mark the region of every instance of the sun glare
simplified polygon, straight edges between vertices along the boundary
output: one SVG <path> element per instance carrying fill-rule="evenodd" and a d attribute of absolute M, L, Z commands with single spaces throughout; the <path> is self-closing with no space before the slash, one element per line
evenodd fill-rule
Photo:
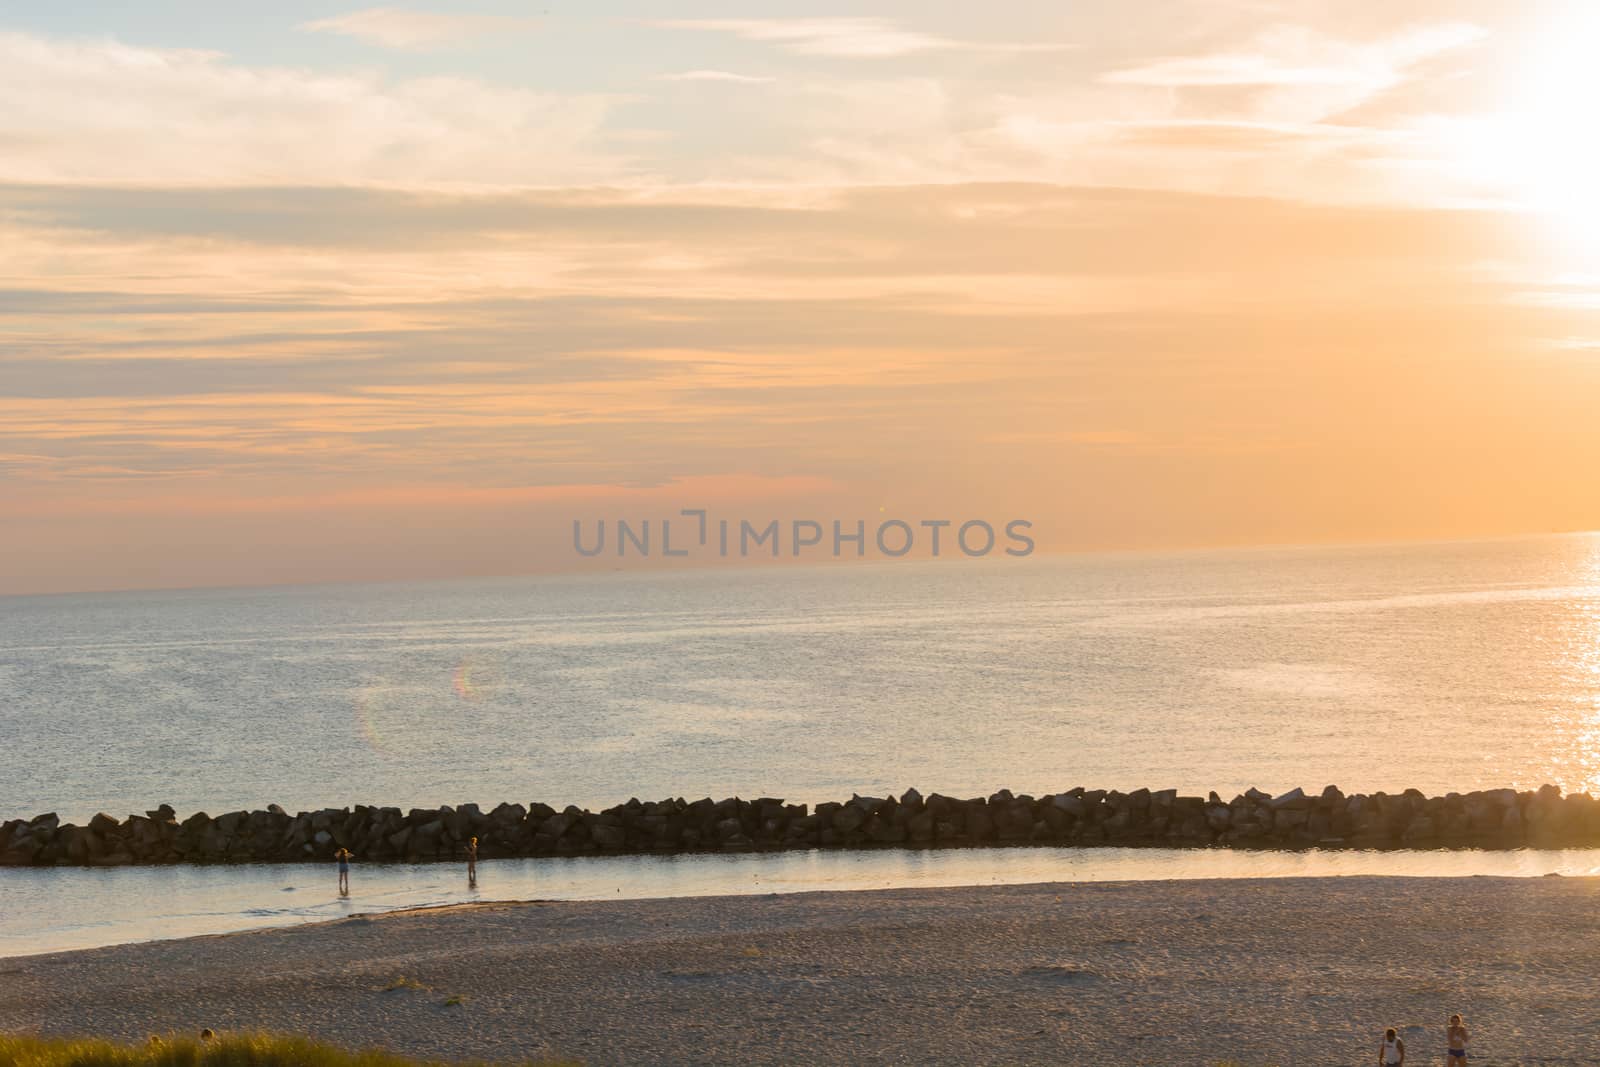
<path fill-rule="evenodd" d="M 1587 4 L 1570 8 L 1562 17 L 1550 21 L 1529 47 L 1524 61 L 1509 79 L 1502 102 L 1491 113 L 1461 129 L 1456 155 L 1470 177 L 1493 196 L 1546 217 L 1556 235 L 1586 259 L 1600 259 L 1600 140 L 1594 136 L 1594 102 L 1600 99 L 1600 9 Z"/>

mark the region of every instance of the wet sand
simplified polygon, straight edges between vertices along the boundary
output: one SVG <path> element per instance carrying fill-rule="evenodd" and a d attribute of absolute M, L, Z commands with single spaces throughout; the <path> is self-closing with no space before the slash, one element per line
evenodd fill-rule
<path fill-rule="evenodd" d="M 154 1032 L 244 1028 L 301 1032 L 352 1047 L 375 1046 L 432 1057 L 503 1060 L 566 1055 L 591 1064 L 1217 1064 L 1371 1064 L 1383 1026 L 1400 1026 L 1411 1050 L 1409 1066 L 1443 1063 L 1443 1020 L 1463 1011 L 1474 1034 L 1472 1064 L 1596 1064 L 1600 1050 L 1600 879 L 1333 878 L 1063 884 L 603 902 L 490 904 L 357 917 L 319 925 L 0 960 L 0 1030 L 138 1038 Z"/>

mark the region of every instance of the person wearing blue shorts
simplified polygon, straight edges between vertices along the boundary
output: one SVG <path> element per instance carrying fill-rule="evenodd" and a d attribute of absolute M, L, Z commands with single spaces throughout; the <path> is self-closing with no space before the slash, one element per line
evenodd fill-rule
<path fill-rule="evenodd" d="M 1454 1014 L 1450 1016 L 1447 1032 L 1447 1044 L 1448 1064 L 1453 1067 L 1466 1063 L 1467 1058 L 1466 1047 L 1469 1036 L 1461 1014 Z"/>

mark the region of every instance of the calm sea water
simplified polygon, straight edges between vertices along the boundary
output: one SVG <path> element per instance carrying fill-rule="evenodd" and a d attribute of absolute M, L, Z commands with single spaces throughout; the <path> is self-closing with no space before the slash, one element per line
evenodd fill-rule
<path fill-rule="evenodd" d="M 65 817 L 138 811 L 169 801 L 182 813 L 281 804 L 291 810 L 360 802 L 410 805 L 511 800 L 604 805 L 636 797 L 772 795 L 803 803 L 915 787 L 957 794 L 1090 787 L 1172 786 L 1191 791 L 1338 785 L 1348 790 L 1600 785 L 1600 535 L 1484 543 L 826 567 L 416 584 L 0 598 L 0 818 L 56 809 Z"/>
<path fill-rule="evenodd" d="M 1461 790 L 1502 785 L 1600 789 L 1600 535 L 1495 542 L 704 571 L 411 584 L 0 598 L 0 817 L 138 812 L 167 801 L 183 813 L 281 804 L 290 810 L 363 802 L 414 806 L 507 800 L 606 805 L 632 797 L 772 795 L 803 803 L 916 788 L 962 795 L 1091 787 L 1176 787 L 1186 791 L 1306 788 Z"/>

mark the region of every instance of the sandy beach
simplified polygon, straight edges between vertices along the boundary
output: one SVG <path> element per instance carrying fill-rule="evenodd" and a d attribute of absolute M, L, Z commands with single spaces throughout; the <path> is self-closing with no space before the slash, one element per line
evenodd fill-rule
<path fill-rule="evenodd" d="M 1464 1012 L 1474 1033 L 1475 1064 L 1593 1064 L 1600 1023 L 1600 880 L 1340 878 L 1036 885 L 612 902 L 497 904 L 363 916 L 320 925 L 0 960 L 0 1030 L 138 1038 L 153 1032 L 243 1028 L 302 1032 L 352 1047 L 375 1046 L 434 1057 L 507 1060 L 568 1055 L 589 1064 L 1216 1064 L 1369 1064 L 1382 1026 L 1401 1026 L 1416 1065 L 1442 1063 L 1441 1024 L 1450 1011 Z"/>

